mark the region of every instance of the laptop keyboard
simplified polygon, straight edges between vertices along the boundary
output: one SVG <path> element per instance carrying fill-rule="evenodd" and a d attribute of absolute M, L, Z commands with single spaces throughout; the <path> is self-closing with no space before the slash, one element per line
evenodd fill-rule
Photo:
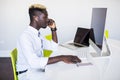
<path fill-rule="evenodd" d="M 87 58 L 89 52 L 88 48 L 82 48 L 78 50 L 77 49 L 76 54 L 77 54 L 79 58 Z"/>
<path fill-rule="evenodd" d="M 82 47 L 74 46 L 76 45 L 66 44 L 60 44 L 60 46 L 73 50 L 77 50 L 78 49 Z"/>
<path fill-rule="evenodd" d="M 75 52 L 79 58 L 87 58 L 89 51 L 88 47 L 77 47 L 72 45 L 64 44 L 60 44 L 60 46 L 67 48 Z"/>

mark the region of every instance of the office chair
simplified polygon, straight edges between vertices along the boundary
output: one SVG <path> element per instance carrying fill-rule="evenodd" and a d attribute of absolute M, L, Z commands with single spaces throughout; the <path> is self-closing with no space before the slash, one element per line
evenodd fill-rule
<path fill-rule="evenodd" d="M 43 51 L 44 55 L 44 57 L 50 57 L 50 55 L 51 55 L 53 51 L 51 50 L 44 49 Z M 52 40 L 52 36 L 53 35 L 49 34 L 45 36 L 46 39 L 50 41 Z"/>
<path fill-rule="evenodd" d="M 110 38 L 109 37 L 109 31 L 107 30 L 106 29 L 104 34 L 106 39 Z"/>
<path fill-rule="evenodd" d="M 51 50 L 44 49 L 43 51 L 44 55 L 44 57 L 50 57 L 50 55 L 51 55 L 53 51 Z"/>
<path fill-rule="evenodd" d="M 17 55 L 17 48 L 16 48 L 12 50 L 10 54 L 12 65 L 14 76 L 14 80 L 18 80 L 18 77 L 16 73 L 16 67 Z"/>
<path fill-rule="evenodd" d="M 51 41 L 52 40 L 52 36 L 53 35 L 49 34 L 45 36 L 46 39 Z"/>

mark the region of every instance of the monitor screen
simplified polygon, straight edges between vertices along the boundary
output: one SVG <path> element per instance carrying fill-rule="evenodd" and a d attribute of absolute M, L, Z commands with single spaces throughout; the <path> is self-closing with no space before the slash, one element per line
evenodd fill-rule
<path fill-rule="evenodd" d="M 101 49 L 102 51 L 102 47 L 104 34 L 105 25 L 106 17 L 107 8 L 93 8 L 92 10 L 92 14 L 91 27 L 92 30 L 91 31 L 90 39 L 97 45 L 97 47 Z"/>

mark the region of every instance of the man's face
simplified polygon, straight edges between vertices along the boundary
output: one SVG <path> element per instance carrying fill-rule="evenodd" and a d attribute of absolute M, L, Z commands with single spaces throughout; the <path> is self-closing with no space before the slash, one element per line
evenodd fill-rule
<path fill-rule="evenodd" d="M 48 18 L 47 14 L 41 13 L 38 15 L 38 23 L 37 23 L 40 28 L 46 28 L 47 26 Z"/>

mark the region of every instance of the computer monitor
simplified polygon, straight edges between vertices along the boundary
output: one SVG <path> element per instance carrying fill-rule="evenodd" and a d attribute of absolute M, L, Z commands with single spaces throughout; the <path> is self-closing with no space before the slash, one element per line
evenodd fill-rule
<path fill-rule="evenodd" d="M 93 8 L 92 10 L 92 14 L 91 27 L 90 41 L 89 41 L 92 47 L 99 53 L 101 53 L 103 44 L 103 40 L 104 34 L 105 24 L 106 18 L 107 8 Z"/>

